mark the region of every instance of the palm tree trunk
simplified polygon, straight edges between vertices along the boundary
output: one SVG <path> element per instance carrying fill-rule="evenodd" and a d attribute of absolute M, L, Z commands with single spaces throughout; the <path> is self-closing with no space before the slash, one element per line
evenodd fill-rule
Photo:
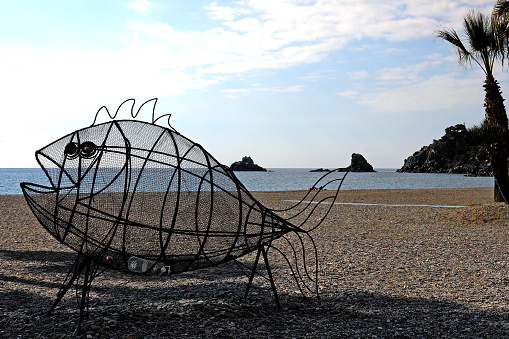
<path fill-rule="evenodd" d="M 508 154 L 507 153 L 507 140 L 493 140 L 490 152 L 494 178 L 494 200 L 497 202 L 508 202 L 509 196 Z M 505 139 L 507 139 L 508 125 L 508 120 L 499 85 L 492 75 L 487 75 L 484 86 L 485 90 L 485 109 L 486 119 L 489 124 L 500 129 Z"/>
<path fill-rule="evenodd" d="M 496 147 L 495 145 L 493 152 L 491 152 L 491 161 L 492 165 L 495 184 L 494 191 L 494 202 L 508 202 L 509 196 L 509 187 L 508 166 L 508 156 L 505 147 Z"/>
<path fill-rule="evenodd" d="M 484 86 L 485 90 L 485 115 L 488 122 L 493 125 L 498 126 L 505 132 L 508 128 L 508 119 L 505 108 L 504 104 L 504 100 L 501 94 L 500 88 L 497 82 L 492 75 L 487 75 Z"/>

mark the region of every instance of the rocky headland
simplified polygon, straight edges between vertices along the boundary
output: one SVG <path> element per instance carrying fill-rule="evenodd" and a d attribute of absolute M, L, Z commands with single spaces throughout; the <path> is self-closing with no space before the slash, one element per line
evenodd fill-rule
<path fill-rule="evenodd" d="M 254 161 L 248 156 L 244 156 L 241 161 L 237 161 L 231 164 L 230 169 L 233 171 L 267 171 L 266 169 L 254 163 Z"/>
<path fill-rule="evenodd" d="M 486 147 L 479 145 L 471 130 L 467 129 L 464 124 L 459 124 L 445 129 L 445 135 L 438 140 L 434 140 L 432 144 L 423 147 L 405 160 L 403 165 L 397 172 L 418 173 L 461 173 L 476 176 L 485 176 L 492 175 L 492 170 L 489 153 Z"/>

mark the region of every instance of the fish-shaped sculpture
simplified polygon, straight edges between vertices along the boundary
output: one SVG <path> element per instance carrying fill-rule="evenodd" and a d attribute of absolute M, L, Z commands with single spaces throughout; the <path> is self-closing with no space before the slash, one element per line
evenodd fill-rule
<path fill-rule="evenodd" d="M 267 252 L 275 240 L 289 234 L 295 234 L 300 238 L 322 222 L 336 198 L 344 176 L 329 182 L 339 181 L 338 187 L 326 198 L 330 204 L 317 220 L 311 218 L 319 205 L 300 203 L 284 211 L 292 216 L 284 218 L 282 212 L 269 209 L 256 200 L 228 167 L 221 164 L 202 147 L 174 130 L 155 124 L 153 114 L 151 123 L 135 120 L 112 120 L 78 130 L 59 139 L 36 152 L 36 158 L 50 182 L 50 186 L 26 183 L 21 184 L 26 201 L 43 227 L 61 243 L 77 252 L 78 256 L 49 313 L 53 310 L 66 292 L 81 276 L 84 280 L 83 284 L 78 284 L 82 295 L 78 325 L 79 330 L 91 283 L 103 268 L 141 274 L 164 272 L 171 274 L 199 269 L 231 261 L 255 251 L 257 255 L 249 279 L 246 296 L 254 276 L 260 255 L 264 258 L 274 295 L 278 304 L 277 294 L 268 263 Z M 132 102 L 131 115 L 135 119 L 133 98 L 123 102 L 117 111 L 127 102 Z M 300 217 L 303 221 L 298 225 L 292 224 L 292 218 Z M 155 110 L 156 99 L 152 99 L 142 105 L 152 102 Z M 308 195 L 316 196 L 319 192 L 309 191 Z"/>

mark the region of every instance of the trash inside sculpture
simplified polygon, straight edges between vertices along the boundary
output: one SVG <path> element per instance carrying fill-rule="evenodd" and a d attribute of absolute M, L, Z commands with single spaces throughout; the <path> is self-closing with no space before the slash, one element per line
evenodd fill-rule
<path fill-rule="evenodd" d="M 322 222 L 336 198 L 344 176 L 321 185 L 325 187 L 336 180 L 338 187 L 325 199 L 329 202 L 319 220 L 314 219 L 318 205 L 301 202 L 287 210 L 276 211 L 266 208 L 252 196 L 229 168 L 216 161 L 203 147 L 181 135 L 172 128 L 165 128 L 155 124 L 154 111 L 157 98 L 143 104 L 153 103 L 152 124 L 136 120 L 115 120 L 90 126 L 67 135 L 36 152 L 36 158 L 50 181 L 50 187 L 27 183 L 21 184 L 26 201 L 41 224 L 59 241 L 79 253 L 50 310 L 48 316 L 74 282 L 80 295 L 78 331 L 87 305 L 89 292 L 93 279 L 105 269 L 111 269 L 140 274 L 155 272 L 173 274 L 212 266 L 236 259 L 253 251 L 257 255 L 249 276 L 246 297 L 252 282 L 260 256 L 263 257 L 276 303 L 279 303 L 267 256 L 268 249 L 275 248 L 274 240 L 294 233 L 302 244 L 302 236 L 310 237 L 308 233 Z M 292 268 L 300 289 L 317 292 L 317 276 L 309 276 L 308 270 L 296 270 Z M 134 99 L 128 99 L 119 106 L 132 101 L 131 116 L 136 117 L 133 111 Z M 291 222 L 298 216 L 304 221 L 297 226 Z M 283 211 L 294 215 L 287 218 L 279 216 Z M 311 255 L 316 266 L 316 247 Z M 314 196 L 311 202 L 320 192 L 310 192 Z M 306 222 L 313 225 L 302 228 Z M 303 277 L 312 282 L 307 285 Z M 103 106 L 98 112 L 107 111 Z"/>

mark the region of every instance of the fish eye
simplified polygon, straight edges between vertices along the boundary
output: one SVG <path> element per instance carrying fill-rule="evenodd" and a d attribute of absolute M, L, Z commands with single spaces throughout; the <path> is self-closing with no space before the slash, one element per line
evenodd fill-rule
<path fill-rule="evenodd" d="M 80 145 L 81 152 L 81 155 L 85 158 L 90 158 L 94 156 L 96 152 L 96 145 L 92 142 L 88 141 L 83 143 Z"/>
<path fill-rule="evenodd" d="M 76 157 L 79 153 L 79 148 L 78 144 L 74 143 L 75 142 L 71 142 L 67 144 L 64 150 L 64 154 L 71 158 L 72 158 Z"/>

